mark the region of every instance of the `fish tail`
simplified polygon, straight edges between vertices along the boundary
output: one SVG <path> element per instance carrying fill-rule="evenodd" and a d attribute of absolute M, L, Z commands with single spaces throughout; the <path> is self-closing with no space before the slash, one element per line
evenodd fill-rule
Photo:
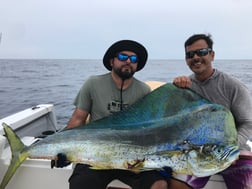
<path fill-rule="evenodd" d="M 11 150 L 12 154 L 12 158 L 9 166 L 2 180 L 0 187 L 0 189 L 4 189 L 9 182 L 12 177 L 16 171 L 17 169 L 21 164 L 28 156 L 27 153 L 22 153 L 22 152 L 26 147 L 24 144 L 12 129 L 11 127 L 4 123 L 1 125 L 4 127 L 4 131 L 9 143 Z"/>

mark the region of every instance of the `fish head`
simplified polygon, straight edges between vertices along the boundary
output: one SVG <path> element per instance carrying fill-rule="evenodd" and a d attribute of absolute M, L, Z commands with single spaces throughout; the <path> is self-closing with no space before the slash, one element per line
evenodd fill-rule
<path fill-rule="evenodd" d="M 192 175 L 194 175 L 198 177 L 210 176 L 222 171 L 231 165 L 234 161 L 238 159 L 239 153 L 239 149 L 238 145 L 234 144 L 226 145 L 218 145 L 212 144 L 214 145 L 206 145 L 201 148 L 202 149 L 195 150 L 191 150 L 188 154 L 187 158 L 188 165 L 188 169 L 190 169 L 192 173 Z"/>

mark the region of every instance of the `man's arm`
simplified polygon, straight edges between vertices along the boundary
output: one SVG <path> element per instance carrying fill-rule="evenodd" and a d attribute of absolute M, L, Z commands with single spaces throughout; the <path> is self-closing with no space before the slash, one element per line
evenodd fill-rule
<path fill-rule="evenodd" d="M 82 125 L 86 123 L 87 118 L 89 114 L 90 113 L 86 111 L 76 107 L 75 111 L 73 113 L 71 118 L 70 119 L 66 128 L 68 129 L 76 127 L 80 125 Z"/>

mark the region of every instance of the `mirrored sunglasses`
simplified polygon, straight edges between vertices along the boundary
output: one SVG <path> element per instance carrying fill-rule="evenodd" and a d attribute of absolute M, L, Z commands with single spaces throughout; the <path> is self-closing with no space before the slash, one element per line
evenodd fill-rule
<path fill-rule="evenodd" d="M 200 50 L 186 52 L 186 58 L 193 58 L 196 53 L 198 55 L 196 56 L 203 57 L 201 56 L 206 56 L 208 53 L 212 51 L 212 49 L 210 48 L 201 48 L 203 49 L 198 49 Z"/>
<path fill-rule="evenodd" d="M 137 55 L 131 55 L 131 56 L 124 54 L 120 53 L 117 55 L 117 59 L 121 61 L 125 61 L 128 60 L 129 57 L 131 63 L 137 63 L 138 59 Z"/>

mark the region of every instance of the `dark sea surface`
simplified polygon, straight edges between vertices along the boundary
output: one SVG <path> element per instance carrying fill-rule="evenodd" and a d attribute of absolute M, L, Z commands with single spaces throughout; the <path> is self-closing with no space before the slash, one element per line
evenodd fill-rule
<path fill-rule="evenodd" d="M 26 60 L 8 59 L 0 59 L 0 119 L 27 108 L 40 104 L 45 104 L 52 103 L 55 107 L 58 124 L 62 126 L 66 125 L 74 109 L 72 104 L 75 97 L 80 88 L 87 78 L 92 75 L 101 74 L 108 72 L 104 67 L 101 60 L 75 60 L 30 59 Z M 136 78 L 145 81 L 153 81 L 172 82 L 173 78 L 180 75 L 189 75 L 191 73 L 184 60 L 149 60 L 149 61 L 143 70 L 135 74 Z M 237 78 L 246 84 L 252 95 L 252 60 L 215 60 L 214 67 L 230 74 Z"/>

